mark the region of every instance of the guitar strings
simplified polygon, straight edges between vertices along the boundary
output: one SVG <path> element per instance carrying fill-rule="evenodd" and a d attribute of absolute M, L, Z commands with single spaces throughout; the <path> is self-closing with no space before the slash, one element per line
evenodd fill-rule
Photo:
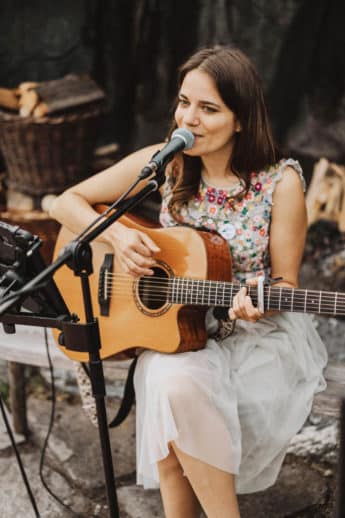
<path fill-rule="evenodd" d="M 183 304 L 210 305 L 219 305 L 230 306 L 232 301 L 231 297 L 225 297 L 215 301 L 211 295 L 209 298 L 207 294 L 205 297 L 199 298 L 191 296 L 189 299 L 183 298 L 183 294 L 179 294 L 172 298 L 168 297 L 169 293 L 156 293 L 154 292 L 148 293 L 143 292 L 141 298 L 149 295 L 150 301 L 171 302 L 175 302 L 179 304 Z M 308 304 L 304 304 L 304 301 L 300 300 L 293 303 L 293 310 L 300 308 L 310 309 L 313 312 L 317 313 L 319 305 L 318 303 Z M 279 298 L 270 300 L 269 308 L 274 309 L 278 308 L 291 309 L 291 303 L 285 301 L 281 301 Z M 330 303 L 321 303 L 320 308 L 321 312 L 329 309 L 331 313 L 334 313 L 334 304 Z M 112 298 L 120 298 L 126 296 L 132 297 L 132 293 L 128 291 L 128 292 L 123 291 L 119 293 L 119 292 L 112 293 Z M 345 303 L 336 305 L 337 312 L 341 309 L 345 309 Z"/>
<path fill-rule="evenodd" d="M 152 291 L 150 292 L 143 292 L 141 295 L 141 299 L 145 299 L 145 296 L 149 296 L 149 300 L 152 302 L 187 304 L 205 305 L 209 306 L 214 304 L 218 306 L 230 307 L 232 301 L 232 297 L 225 297 L 214 300 L 212 294 L 206 294 L 202 299 L 194 297 L 188 293 L 181 293 L 169 299 L 169 292 L 167 291 L 159 293 L 159 292 Z M 325 313 L 328 309 L 330 314 L 334 314 L 335 307 L 333 302 L 329 303 L 322 302 L 319 306 L 318 302 L 306 304 L 303 299 L 293 301 L 293 310 L 296 311 L 301 310 L 305 313 L 308 308 L 313 313 Z M 268 305 L 268 309 L 272 309 L 291 310 L 291 303 L 288 301 L 282 301 L 279 297 L 273 298 L 271 297 Z M 133 299 L 132 290 L 119 292 L 118 291 L 114 294 L 108 291 L 108 296 L 114 299 L 122 299 L 126 298 Z M 345 310 L 345 303 L 336 303 L 336 313 L 340 315 L 340 311 Z M 189 300 L 184 299 L 182 295 L 190 295 Z"/>
<path fill-rule="evenodd" d="M 146 294 L 151 302 L 172 303 L 174 302 L 178 304 L 188 303 L 208 306 L 214 304 L 211 293 L 209 301 L 208 294 L 201 300 L 191 296 L 189 300 L 182 300 L 184 293 L 178 295 L 171 300 L 168 296 L 170 292 L 159 293 L 152 291 L 147 293 L 142 293 L 141 298 L 144 299 Z M 313 313 L 324 313 L 328 311 L 329 314 L 334 314 L 335 307 L 333 302 L 329 303 L 322 302 L 319 309 L 319 303 L 315 301 L 314 305 L 309 304 L 305 304 L 304 299 L 294 300 L 293 307 L 294 311 L 300 311 L 304 312 L 308 309 Z M 273 298 L 271 297 L 269 301 L 268 309 L 278 309 L 291 311 L 291 303 L 289 302 L 283 301 L 277 297 Z M 110 292 L 107 294 L 113 299 L 133 299 L 132 290 L 128 290 L 127 293 L 123 291 L 119 293 L 118 291 L 114 294 Z M 232 300 L 230 297 L 224 297 L 215 304 L 217 305 L 226 307 L 230 307 Z M 340 315 L 342 311 L 345 311 L 345 303 L 336 303 L 336 313 Z"/>
<path fill-rule="evenodd" d="M 134 284 L 141 285 L 142 297 L 149 296 L 152 302 L 169 303 L 173 300 L 167 300 L 168 295 L 172 295 L 174 300 L 181 303 L 185 302 L 181 300 L 184 296 L 190 297 L 190 303 L 198 304 L 207 306 L 205 298 L 210 305 L 211 299 L 216 298 L 217 305 L 230 305 L 233 297 L 244 285 L 233 283 L 226 281 L 203 279 L 196 279 L 176 277 L 144 276 L 134 279 L 130 274 L 106 272 L 107 279 L 112 281 L 106 283 L 108 295 L 113 286 L 117 287 L 115 296 L 119 295 L 118 288 L 123 288 L 124 285 L 132 291 Z M 291 304 L 295 311 L 299 309 L 306 311 L 307 307 L 313 313 L 329 311 L 332 315 L 336 312 L 339 315 L 341 310 L 345 309 L 345 295 L 339 292 L 331 292 L 297 288 L 279 287 L 273 287 L 265 285 L 263 294 L 268 297 L 269 307 L 291 310 Z M 256 286 L 249 286 L 249 292 L 252 297 L 257 296 Z M 224 292 L 231 290 L 231 296 Z M 197 299 L 202 293 L 202 301 Z M 314 297 L 319 300 L 309 300 Z M 199 284 L 195 288 L 195 281 Z M 207 293 L 204 292 L 207 287 Z"/>
<path fill-rule="evenodd" d="M 302 301 L 300 304 L 294 304 L 293 310 L 294 312 L 327 314 L 334 315 L 334 305 L 321 305 L 320 312 L 317 307 L 306 307 Z M 166 297 L 160 296 L 150 296 L 150 302 L 161 303 L 162 305 L 175 303 L 174 304 L 186 305 L 190 304 L 204 306 L 213 306 L 212 302 L 207 303 L 207 296 L 205 302 L 189 300 L 189 301 L 170 300 Z M 291 304 L 279 303 L 279 300 L 271 301 L 271 304 L 266 308 L 268 309 L 286 311 L 291 312 Z M 112 296 L 112 300 L 133 300 L 132 293 L 121 293 Z M 345 305 L 344 304 L 337 306 L 336 315 L 345 315 Z M 222 307 L 231 307 L 231 300 L 224 300 L 222 302 L 215 305 Z M 150 308 L 153 309 L 161 309 L 159 308 Z"/>
<path fill-rule="evenodd" d="M 130 283 L 138 283 L 143 279 L 146 287 L 148 281 L 152 284 L 160 284 L 164 285 L 178 283 L 181 285 L 185 285 L 189 283 L 204 283 L 215 289 L 221 286 L 225 285 L 226 288 L 231 289 L 231 285 L 235 289 L 239 290 L 243 287 L 247 287 L 251 290 L 256 288 L 256 286 L 236 283 L 237 282 L 206 279 L 198 279 L 175 276 L 173 277 L 168 277 L 152 276 L 148 275 L 135 278 L 129 274 L 125 273 L 117 273 L 107 272 L 105 277 L 111 278 L 112 284 L 115 284 L 116 279 L 123 280 Z M 271 290 L 271 294 L 275 294 L 285 289 L 288 294 L 293 292 L 294 296 L 299 295 L 305 296 L 305 291 L 309 295 L 315 294 L 315 296 L 320 296 L 320 290 L 315 290 L 303 288 L 290 288 L 285 286 L 277 287 L 265 285 L 264 290 Z M 330 296 L 334 297 L 336 295 L 345 297 L 345 293 L 328 291 L 321 291 L 323 299 L 326 296 Z"/>
<path fill-rule="evenodd" d="M 146 276 L 142 286 L 146 289 L 159 287 L 168 288 L 172 286 L 176 286 L 181 291 L 199 290 L 192 284 L 196 281 L 200 285 L 202 290 L 206 286 L 211 291 L 222 291 L 223 289 L 237 291 L 247 285 L 239 285 L 225 281 L 214 281 L 199 279 L 189 279 L 176 277 L 172 278 L 161 278 L 159 277 L 153 278 Z M 320 298 L 320 291 L 300 288 L 277 287 L 273 288 L 265 285 L 264 290 L 265 294 L 270 295 L 270 298 L 284 296 L 286 297 L 292 293 L 294 297 L 290 297 L 295 301 L 299 297 L 305 299 L 306 295 L 309 297 L 314 296 Z M 144 277 L 136 279 L 129 275 L 123 274 L 127 278 L 117 279 L 120 281 L 116 283 L 116 279 L 111 279 L 111 282 L 107 282 L 107 287 L 111 286 L 140 284 L 140 282 Z M 328 298 L 334 298 L 336 295 L 345 299 L 345 295 L 341 292 L 332 292 L 322 291 L 322 301 Z M 256 286 L 250 286 L 249 291 L 256 290 Z M 187 285 L 191 282 L 192 286 Z"/>
<path fill-rule="evenodd" d="M 172 278 L 160 278 L 162 277 L 151 278 L 151 276 L 146 276 L 143 286 L 153 288 L 160 286 L 165 288 L 174 285 L 181 291 L 187 291 L 191 289 L 197 290 L 193 284 L 195 281 L 203 287 L 206 286 L 210 289 L 216 291 L 224 289 L 238 291 L 246 285 L 239 285 L 225 281 L 217 281 L 198 279 L 189 279 L 176 277 Z M 300 288 L 277 287 L 273 288 L 269 286 L 265 286 L 263 290 L 267 293 L 270 289 L 270 298 L 278 294 L 278 297 L 290 295 L 293 291 L 293 298 L 295 301 L 298 296 L 306 298 L 306 291 L 308 297 L 315 295 L 315 297 L 320 297 L 320 291 Z M 121 282 L 116 282 L 116 279 L 112 279 L 110 283 L 107 281 L 107 286 L 112 286 L 122 284 L 140 284 L 140 281 L 143 277 L 136 279 L 127 274 L 123 274 L 125 278 L 118 280 Z M 334 298 L 335 295 L 345 298 L 345 295 L 341 292 L 333 292 L 321 291 L 323 301 L 326 297 Z M 249 291 L 256 290 L 256 286 L 250 286 Z M 188 286 L 188 282 L 192 284 L 192 286 Z"/>

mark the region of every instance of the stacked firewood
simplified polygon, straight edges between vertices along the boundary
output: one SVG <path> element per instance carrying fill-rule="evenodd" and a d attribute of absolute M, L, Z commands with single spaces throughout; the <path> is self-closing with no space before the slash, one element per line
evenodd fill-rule
<path fill-rule="evenodd" d="M 325 220 L 335 222 L 341 232 L 345 232 L 345 166 L 340 165 L 330 162 L 322 157 L 315 165 L 310 185 L 307 193 L 306 200 L 308 215 L 308 224 L 310 225 L 319 220 Z"/>
<path fill-rule="evenodd" d="M 69 75 L 64 78 L 40 83 L 34 82 L 23 82 L 16 89 L 0 88 L 0 107 L 7 110 L 18 113 L 21 117 L 27 117 L 31 116 L 37 118 L 63 111 L 83 105 L 101 101 L 105 98 L 104 93 L 90 77 L 84 76 Z"/>

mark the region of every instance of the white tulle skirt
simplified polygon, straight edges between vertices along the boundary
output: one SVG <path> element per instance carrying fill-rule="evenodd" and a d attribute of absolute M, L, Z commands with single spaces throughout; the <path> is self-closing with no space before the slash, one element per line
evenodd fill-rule
<path fill-rule="evenodd" d="M 137 442 L 137 483 L 147 488 L 159 488 L 157 461 L 164 459 L 169 453 L 168 445 L 171 440 L 184 452 L 213 466 L 236 475 L 237 493 L 246 493 L 263 490 L 275 482 L 291 438 L 299 431 L 310 412 L 314 394 L 326 388 L 322 373 L 327 361 L 327 353 L 310 317 L 306 315 L 285 313 L 272 316 L 255 323 L 237 321 L 235 332 L 221 343 L 210 338 L 204 350 L 171 355 L 146 350 L 139 358 L 134 378 L 137 406 L 136 410 L 137 420 L 136 432 Z M 209 316 L 208 323 L 209 330 L 215 324 Z"/>

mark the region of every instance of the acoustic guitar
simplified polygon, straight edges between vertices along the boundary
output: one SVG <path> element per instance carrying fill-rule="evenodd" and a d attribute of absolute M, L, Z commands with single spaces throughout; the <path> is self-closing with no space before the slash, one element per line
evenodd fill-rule
<path fill-rule="evenodd" d="M 232 299 L 242 286 L 237 282 L 231 282 L 231 255 L 227 242 L 218 234 L 185 227 L 156 228 L 145 226 L 137 220 L 123 216 L 120 221 L 130 228 L 135 228 L 146 232 L 159 247 L 161 251 L 155 255 L 154 275 L 135 278 L 122 271 L 112 248 L 104 243 L 94 241 L 92 245 L 93 255 L 93 273 L 90 277 L 90 285 L 94 314 L 98 318 L 101 337 L 101 349 L 100 354 L 102 359 L 113 357 L 120 359 L 129 358 L 138 347 L 168 353 L 176 353 L 204 348 L 207 340 L 205 325 L 205 313 L 210 306 L 229 308 L 232 304 Z M 273 310 L 334 315 L 345 315 L 345 294 L 341 293 L 264 285 L 264 305 L 266 310 Z M 64 266 L 55 273 L 54 278 L 71 312 L 83 317 L 83 302 L 80 281 L 68 267 Z M 58 236 L 55 249 L 55 258 L 63 247 L 76 236 L 63 226 Z M 71 359 L 84 362 L 88 361 L 88 354 L 72 351 L 60 346 L 64 353 Z M 251 285 L 248 290 L 254 304 L 257 305 L 257 288 Z M 59 331 L 53 330 L 54 336 L 58 342 Z"/>

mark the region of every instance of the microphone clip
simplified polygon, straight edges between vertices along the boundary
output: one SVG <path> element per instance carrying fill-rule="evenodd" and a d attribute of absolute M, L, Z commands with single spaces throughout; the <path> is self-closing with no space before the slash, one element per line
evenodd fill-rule
<path fill-rule="evenodd" d="M 157 163 L 153 160 L 155 156 L 159 154 L 161 150 L 158 150 L 152 157 L 150 161 L 141 171 L 138 177 L 141 180 L 145 179 L 152 175 L 153 173 L 157 173 L 156 174 L 160 172 L 160 169 Z"/>

